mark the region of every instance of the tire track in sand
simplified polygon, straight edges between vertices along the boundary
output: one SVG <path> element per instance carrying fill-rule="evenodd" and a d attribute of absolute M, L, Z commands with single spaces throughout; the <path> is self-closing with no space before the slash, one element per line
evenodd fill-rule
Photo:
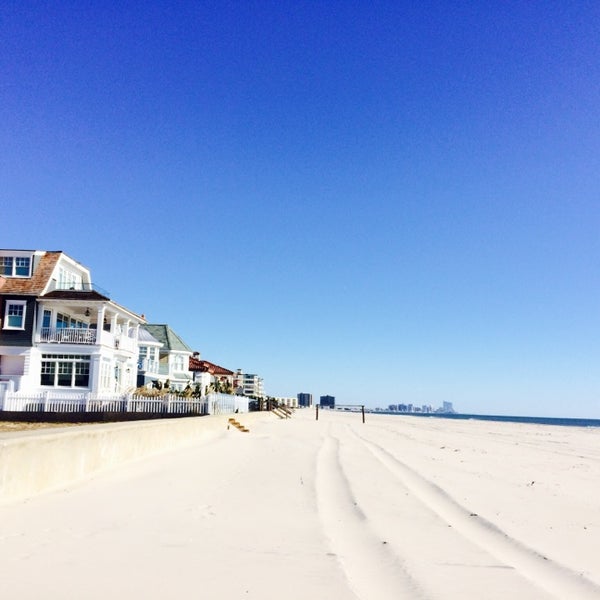
<path fill-rule="evenodd" d="M 559 599 L 574 598 L 581 600 L 598 600 L 600 596 L 600 587 L 581 575 L 550 559 L 508 535 L 494 524 L 476 515 L 459 503 L 441 488 L 412 469 L 381 446 L 351 431 L 366 447 L 412 494 L 465 538 L 491 554 L 504 563 L 511 566 L 537 586 Z"/>
<path fill-rule="evenodd" d="M 318 453 L 316 475 L 317 507 L 324 531 L 330 542 L 331 550 L 338 560 L 345 574 L 351 589 L 360 600 L 418 600 L 424 597 L 416 582 L 405 569 L 400 558 L 369 528 L 368 520 L 355 501 L 349 483 L 343 470 L 339 455 L 339 440 L 329 434 L 325 439 Z"/>

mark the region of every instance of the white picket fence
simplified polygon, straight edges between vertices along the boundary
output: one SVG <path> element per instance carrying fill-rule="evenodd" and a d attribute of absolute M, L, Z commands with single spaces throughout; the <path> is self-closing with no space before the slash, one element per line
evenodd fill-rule
<path fill-rule="evenodd" d="M 60 395 L 50 392 L 27 394 L 6 392 L 0 410 L 6 411 L 29 412 L 53 412 L 62 413 L 95 412 L 139 413 L 204 415 L 227 414 L 238 412 L 248 412 L 248 398 L 224 394 L 211 394 L 198 398 L 186 398 L 171 394 L 158 397 L 150 397 L 130 395 L 123 395 L 115 396 L 86 393 L 71 395 Z"/>

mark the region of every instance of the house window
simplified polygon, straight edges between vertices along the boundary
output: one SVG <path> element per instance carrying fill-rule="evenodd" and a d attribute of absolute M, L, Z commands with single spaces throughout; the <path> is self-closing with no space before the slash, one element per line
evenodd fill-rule
<path fill-rule="evenodd" d="M 59 313 L 57 314 L 56 327 L 59 328 L 68 328 L 70 324 L 70 320 L 69 316 Z"/>
<path fill-rule="evenodd" d="M 14 329 L 23 330 L 25 326 L 26 301 L 7 301 L 5 314 L 4 329 Z"/>
<path fill-rule="evenodd" d="M 31 265 L 31 257 L 21 257 L 5 256 L 0 258 L 0 275 L 12 277 L 30 277 Z"/>
<path fill-rule="evenodd" d="M 15 257 L 15 276 L 26 277 L 30 277 L 30 267 L 31 259 L 28 257 Z"/>
<path fill-rule="evenodd" d="M 47 354 L 42 354 L 41 379 L 41 385 L 55 387 L 89 387 L 90 360 L 90 355 Z"/>
<path fill-rule="evenodd" d="M 73 363 L 65 361 L 57 361 L 56 366 L 57 376 L 55 384 L 61 387 L 72 387 L 73 381 Z"/>
<path fill-rule="evenodd" d="M 44 310 L 43 313 L 43 319 L 42 326 L 43 328 L 47 328 L 51 327 L 51 322 L 52 312 L 49 310 Z"/>
<path fill-rule="evenodd" d="M 145 346 L 140 346 L 139 348 L 138 363 L 138 369 L 144 369 L 145 367 L 144 363 L 145 363 L 147 356 L 147 352 L 148 348 Z"/>
<path fill-rule="evenodd" d="M 13 272 L 13 268 L 14 258 L 12 257 L 0 257 L 0 274 L 7 276 L 12 276 Z"/>

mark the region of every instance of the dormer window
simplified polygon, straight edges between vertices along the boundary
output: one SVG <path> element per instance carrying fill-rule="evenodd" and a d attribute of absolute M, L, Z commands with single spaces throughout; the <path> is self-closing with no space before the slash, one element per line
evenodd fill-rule
<path fill-rule="evenodd" d="M 8 277 L 31 277 L 31 257 L 26 257 L 4 256 L 0 258 L 0 275 Z"/>

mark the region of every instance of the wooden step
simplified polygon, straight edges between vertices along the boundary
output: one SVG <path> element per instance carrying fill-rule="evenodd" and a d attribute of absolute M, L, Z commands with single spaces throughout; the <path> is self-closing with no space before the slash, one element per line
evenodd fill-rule
<path fill-rule="evenodd" d="M 240 431 L 245 432 L 249 432 L 249 429 L 244 426 L 234 418 L 229 418 L 228 421 L 230 425 L 232 425 Z"/>

